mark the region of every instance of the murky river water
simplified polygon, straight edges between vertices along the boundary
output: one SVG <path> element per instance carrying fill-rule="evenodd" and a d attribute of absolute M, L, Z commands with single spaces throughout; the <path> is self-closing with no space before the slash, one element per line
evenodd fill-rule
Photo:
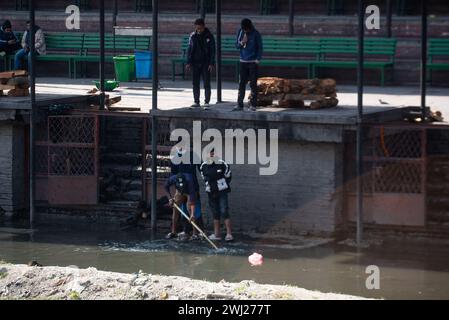
<path fill-rule="evenodd" d="M 224 280 L 234 282 L 245 280 L 253 280 L 259 283 L 294 285 L 308 289 L 357 295 L 367 297 L 394 299 L 410 298 L 415 299 L 449 299 L 449 244 L 414 243 L 399 241 L 386 241 L 381 245 L 358 251 L 354 248 L 335 244 L 329 244 L 303 249 L 286 249 L 272 248 L 256 242 L 246 243 L 240 240 L 215 252 L 205 243 L 183 243 L 158 239 L 152 240 L 148 231 L 134 229 L 126 231 L 104 230 L 87 227 L 74 229 L 49 227 L 39 227 L 32 231 L 25 229 L 13 228 L 0 225 L 0 259 L 13 263 L 27 264 L 29 260 L 35 260 L 44 265 L 68 266 L 73 265 L 83 268 L 92 266 L 101 270 L 130 273 L 141 270 L 147 273 L 184 276 L 215 281 Z M 380 290 L 368 290 L 365 285 L 367 276 L 365 272 L 368 265 L 377 265 L 380 269 Z M 256 251 L 263 254 L 265 259 L 264 264 L 260 267 L 250 267 L 247 256 Z"/>

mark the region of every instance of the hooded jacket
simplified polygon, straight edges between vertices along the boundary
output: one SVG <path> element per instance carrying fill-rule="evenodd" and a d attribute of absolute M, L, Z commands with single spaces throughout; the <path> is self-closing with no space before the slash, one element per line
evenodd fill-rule
<path fill-rule="evenodd" d="M 262 60 L 263 49 L 263 45 L 262 38 L 259 32 L 253 27 L 251 31 L 247 33 L 248 41 L 244 47 L 241 43 L 244 37 L 245 33 L 242 28 L 238 31 L 236 39 L 236 48 L 240 50 L 240 62 L 254 62 Z"/>
<path fill-rule="evenodd" d="M 227 193 L 231 192 L 230 184 L 232 177 L 232 173 L 229 165 L 225 161 L 220 159 L 220 160 L 210 163 L 206 160 L 200 167 L 201 175 L 205 183 L 206 188 L 206 192 L 210 195 L 214 196 L 222 192 Z"/>
<path fill-rule="evenodd" d="M 190 34 L 189 43 L 187 51 L 187 64 L 198 64 L 215 65 L 215 40 L 212 34 L 207 27 L 204 32 L 200 34 L 195 31 Z"/>
<path fill-rule="evenodd" d="M 16 36 L 13 32 L 8 32 L 4 31 L 4 26 L 0 27 L 0 49 L 9 49 L 9 47 L 13 47 L 13 49 L 18 49 L 17 46 L 17 45 L 9 45 L 8 42 L 12 40 L 16 40 L 17 44 L 19 43 L 19 42 Z"/>

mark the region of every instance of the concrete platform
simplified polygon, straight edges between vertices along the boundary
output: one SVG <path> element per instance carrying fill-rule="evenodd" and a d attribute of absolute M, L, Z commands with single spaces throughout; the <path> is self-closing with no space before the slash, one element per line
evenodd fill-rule
<path fill-rule="evenodd" d="M 234 103 L 225 103 L 212 106 L 207 110 L 200 109 L 196 110 L 189 108 L 181 108 L 174 110 L 158 110 L 154 112 L 149 112 L 159 116 L 164 116 L 182 118 L 228 120 L 267 122 L 301 123 L 318 124 L 353 125 L 357 124 L 357 108 L 350 106 L 341 106 L 334 108 L 313 110 L 303 109 L 279 108 L 270 107 L 260 108 L 256 111 L 231 111 L 237 105 Z M 411 108 L 407 107 L 394 107 L 366 106 L 364 112 L 364 120 L 372 122 L 380 122 L 400 120 L 405 112 Z"/>
<path fill-rule="evenodd" d="M 61 94 L 63 93 L 58 94 L 38 93 L 36 96 L 36 107 L 45 106 L 56 103 L 65 104 L 78 104 L 87 102 L 93 96 L 86 94 L 82 95 L 78 94 Z M 31 110 L 31 101 L 30 97 L 5 97 L 0 97 L 0 110 Z"/>
<path fill-rule="evenodd" d="M 420 105 L 419 86 L 394 86 L 382 87 L 366 86 L 364 92 L 364 112 L 368 114 L 372 107 L 381 108 L 394 108 Z M 167 110 L 183 108 L 189 106 L 193 103 L 192 85 L 190 81 L 179 81 L 161 80 L 162 89 L 158 92 L 158 109 Z M 37 93 L 44 95 L 86 95 L 88 90 L 93 89 L 92 79 L 43 78 L 37 78 Z M 138 107 L 141 112 L 148 113 L 152 106 L 151 91 L 151 82 L 122 82 L 119 88 L 107 94 L 122 96 L 121 106 Z M 427 105 L 433 110 L 439 110 L 449 117 L 449 88 L 437 87 L 429 87 L 427 93 Z M 357 86 L 338 85 L 338 97 L 340 107 L 356 108 L 357 102 Z M 225 102 L 235 102 L 237 98 L 238 83 L 225 81 L 223 85 L 222 97 Z M 214 105 L 216 99 L 215 82 L 212 82 L 212 97 L 211 101 Z"/>

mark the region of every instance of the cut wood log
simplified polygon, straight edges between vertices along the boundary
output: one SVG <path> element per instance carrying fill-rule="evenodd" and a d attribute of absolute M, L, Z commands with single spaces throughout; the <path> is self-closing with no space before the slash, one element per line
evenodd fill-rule
<path fill-rule="evenodd" d="M 22 76 L 26 76 L 28 75 L 27 71 L 23 70 L 18 70 L 14 71 L 0 72 L 0 79 L 9 79 L 15 77 Z"/>
<path fill-rule="evenodd" d="M 14 86 L 18 88 L 24 89 L 28 89 L 30 87 L 28 77 L 20 76 L 18 77 L 14 77 L 8 80 L 7 85 Z"/>
<path fill-rule="evenodd" d="M 94 88 L 90 90 L 86 93 L 91 94 L 95 94 L 100 91 L 96 88 Z"/>
<path fill-rule="evenodd" d="M 29 96 L 29 91 L 28 89 L 14 88 L 16 89 L 9 90 L 7 95 L 10 97 L 22 97 Z"/>
<path fill-rule="evenodd" d="M 141 111 L 141 108 L 139 107 L 130 107 L 120 106 L 122 107 L 116 106 L 107 106 L 107 109 L 110 111 Z"/>
<path fill-rule="evenodd" d="M 284 108 L 304 108 L 305 106 L 305 105 L 304 101 L 300 100 L 280 100 L 278 104 L 279 107 Z"/>
<path fill-rule="evenodd" d="M 441 112 L 439 111 L 434 111 L 436 112 L 430 111 L 430 115 L 429 117 L 431 121 L 442 122 L 444 121 L 444 119 Z"/>
<path fill-rule="evenodd" d="M 334 107 L 338 104 L 336 82 L 334 79 L 285 79 L 273 77 L 258 78 L 258 105 L 263 106 L 274 101 L 279 101 L 279 107 L 292 108 L 302 108 L 306 107 L 304 101 L 311 101 L 315 102 L 308 107 L 316 109 L 317 108 L 323 108 Z"/>
<path fill-rule="evenodd" d="M 0 90 L 9 90 L 14 89 L 17 87 L 13 85 L 1 84 L 0 84 Z"/>
<path fill-rule="evenodd" d="M 110 106 L 117 103 L 121 101 L 121 96 L 117 96 L 117 97 L 110 98 L 105 101 L 105 104 L 108 106 Z"/>

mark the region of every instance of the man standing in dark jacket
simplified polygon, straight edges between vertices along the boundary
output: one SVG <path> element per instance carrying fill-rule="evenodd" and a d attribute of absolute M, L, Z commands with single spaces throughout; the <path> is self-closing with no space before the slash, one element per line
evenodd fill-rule
<path fill-rule="evenodd" d="M 211 72 L 213 70 L 215 63 L 215 41 L 213 36 L 209 29 L 205 27 L 204 19 L 197 19 L 194 24 L 196 29 L 190 36 L 189 41 L 189 45 L 187 51 L 187 61 L 186 70 L 192 70 L 192 73 L 194 103 L 191 107 L 200 107 L 200 80 L 203 78 L 205 93 L 205 102 L 204 107 L 208 109 L 211 96 L 211 86 L 210 82 Z"/>
<path fill-rule="evenodd" d="M 255 111 L 257 106 L 257 88 L 258 66 L 263 54 L 263 47 L 262 38 L 259 32 L 255 28 L 250 19 L 243 19 L 241 23 L 241 28 L 237 35 L 236 42 L 236 46 L 240 51 L 240 78 L 238 100 L 238 104 L 234 109 L 234 111 L 239 111 L 243 110 L 247 82 L 250 81 L 251 95 L 249 110 Z"/>
<path fill-rule="evenodd" d="M 225 241 L 229 242 L 234 240 L 232 233 L 231 220 L 230 220 L 228 200 L 228 195 L 231 191 L 230 184 L 232 176 L 230 167 L 224 160 L 216 158 L 215 155 L 214 150 L 211 150 L 209 158 L 200 167 L 200 172 L 205 183 L 206 191 L 209 201 L 209 207 L 213 215 L 214 223 L 214 233 L 209 236 L 209 239 L 214 241 L 221 240 L 220 229 L 220 223 L 222 218 L 224 220 L 226 231 Z"/>
<path fill-rule="evenodd" d="M 0 28 L 0 55 L 11 54 L 20 49 L 21 47 L 19 40 L 17 38 L 13 32 L 11 22 L 7 19 Z"/>

